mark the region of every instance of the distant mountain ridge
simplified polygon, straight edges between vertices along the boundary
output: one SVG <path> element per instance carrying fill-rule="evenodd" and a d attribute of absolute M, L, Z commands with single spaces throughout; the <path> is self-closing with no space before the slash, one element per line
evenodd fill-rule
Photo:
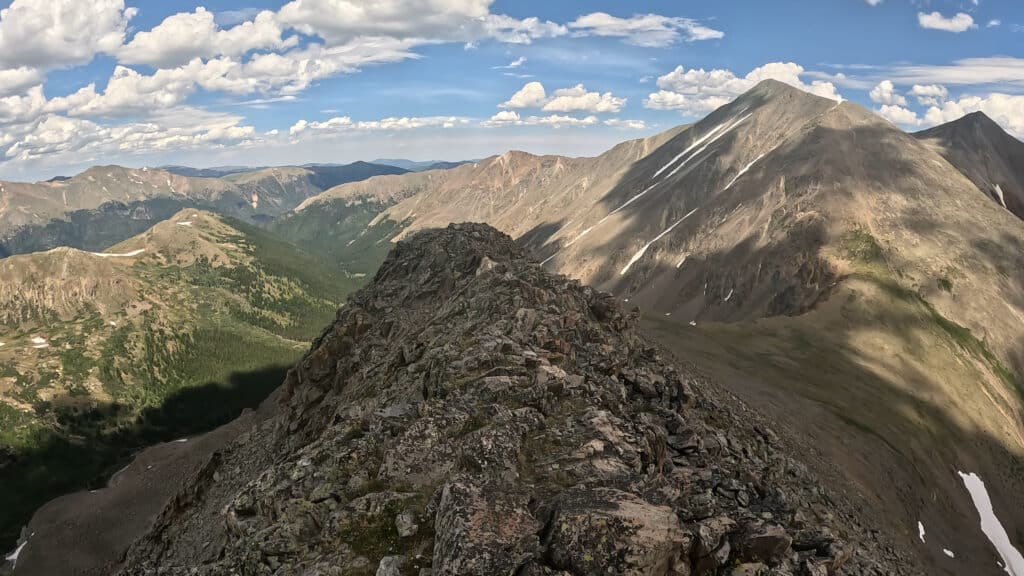
<path fill-rule="evenodd" d="M 233 171 L 215 178 L 183 175 L 168 170 L 147 168 L 133 169 L 116 166 L 94 167 L 70 178 L 41 183 L 0 182 L 0 258 L 13 254 L 45 250 L 58 246 L 69 246 L 92 250 L 100 250 L 140 232 L 184 208 L 199 208 L 257 223 L 265 222 L 286 213 L 306 199 L 334 186 L 382 174 L 400 174 L 406 172 L 401 168 L 357 162 L 349 165 L 322 167 L 286 167 Z"/>
<path fill-rule="evenodd" d="M 375 159 L 370 163 L 387 165 L 399 167 L 409 171 L 415 172 L 440 169 L 450 169 L 464 164 L 476 162 L 478 160 L 446 161 L 435 160 L 419 161 L 415 161 L 404 159 Z"/>

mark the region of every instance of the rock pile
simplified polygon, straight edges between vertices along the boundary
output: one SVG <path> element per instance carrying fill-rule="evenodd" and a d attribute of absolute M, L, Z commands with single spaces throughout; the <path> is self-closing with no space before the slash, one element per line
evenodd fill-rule
<path fill-rule="evenodd" d="M 280 576 L 403 575 L 767 575 L 910 574 L 896 553 L 866 535 L 862 522 L 834 502 L 802 465 L 787 455 L 772 431 L 758 417 L 689 370 L 680 370 L 637 332 L 635 314 L 625 313 L 611 296 L 539 269 L 508 237 L 485 225 L 464 224 L 420 233 L 396 246 L 369 286 L 353 297 L 290 374 L 275 398 L 273 412 L 214 458 L 167 508 L 152 531 L 129 550 L 121 574 L 272 575 Z"/>

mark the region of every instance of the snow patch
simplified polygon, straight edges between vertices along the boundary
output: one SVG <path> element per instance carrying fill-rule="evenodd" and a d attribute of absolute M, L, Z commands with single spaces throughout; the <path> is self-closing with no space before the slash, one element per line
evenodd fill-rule
<path fill-rule="evenodd" d="M 183 443 L 188 442 L 188 438 L 181 438 L 173 441 L 173 443 Z"/>
<path fill-rule="evenodd" d="M 47 339 L 39 336 L 35 336 L 30 339 L 33 348 L 38 349 L 47 349 L 50 345 Z"/>
<path fill-rule="evenodd" d="M 181 226 L 190 227 L 193 225 L 193 221 L 181 221 L 183 222 L 178 222 L 177 225 Z"/>
<path fill-rule="evenodd" d="M 643 257 L 648 248 L 653 244 L 672 231 L 675 227 L 697 211 L 697 208 L 695 208 L 674 223 L 668 228 L 658 235 L 652 240 L 643 246 L 640 250 L 636 252 L 627 264 L 623 268 L 620 272 L 620 275 L 625 275 L 631 266 Z"/>
<path fill-rule="evenodd" d="M 670 178 L 680 171 L 684 167 L 693 159 L 700 156 L 709 146 L 747 120 L 753 113 L 750 113 L 735 122 L 717 135 L 706 144 L 689 156 L 667 175 L 666 178 Z"/>
<path fill-rule="evenodd" d="M 668 312 L 666 313 L 665 314 L 666 317 L 671 316 L 671 312 Z"/>
<path fill-rule="evenodd" d="M 709 138 L 719 131 L 726 125 L 720 124 L 706 134 L 701 138 L 692 143 L 691 145 L 671 159 L 671 160 L 656 171 L 652 178 L 652 179 L 657 177 L 675 163 Z"/>
<path fill-rule="evenodd" d="M 1012 576 L 1024 576 L 1024 557 L 1019 550 L 1012 545 L 1006 530 L 995 515 L 992 503 L 983 481 L 977 474 L 957 471 L 961 478 L 972 499 L 974 504 L 980 515 L 980 525 L 983 532 L 994 546 L 1002 559 L 1005 571 Z"/>
<path fill-rule="evenodd" d="M 28 542 L 28 539 L 19 545 L 14 551 L 5 556 L 5 560 L 12 563 L 12 569 L 16 567 L 17 561 L 20 554 Z"/>
<path fill-rule="evenodd" d="M 722 189 L 722 193 L 726 191 L 742 176 L 755 164 L 761 160 L 767 153 L 760 155 L 738 172 L 728 184 Z"/>
<path fill-rule="evenodd" d="M 113 327 L 116 327 L 117 325 L 118 324 L 114 321 L 109 321 L 109 325 Z"/>
<path fill-rule="evenodd" d="M 926 542 L 925 537 L 926 531 L 925 533 L 925 528 L 922 522 L 918 520 L 918 526 L 919 538 L 923 544 L 924 543 Z"/>
<path fill-rule="evenodd" d="M 734 293 L 734 289 L 730 289 L 728 293 L 723 300 L 723 302 L 728 302 L 732 297 Z"/>
<path fill-rule="evenodd" d="M 1006 205 L 1004 194 L 999 184 L 995 185 L 995 191 L 1001 204 L 1004 208 L 1008 207 Z"/>
<path fill-rule="evenodd" d="M 98 253 L 94 252 L 90 253 L 91 255 L 103 258 L 114 258 L 129 257 L 133 257 L 145 252 L 144 248 L 139 249 L 125 253 Z"/>
<path fill-rule="evenodd" d="M 950 558 L 955 558 L 955 553 L 949 549 L 943 548 L 943 553 Z"/>
<path fill-rule="evenodd" d="M 678 269 L 685 263 L 688 257 L 688 254 L 684 254 L 677 264 L 676 267 Z"/>
<path fill-rule="evenodd" d="M 689 323 L 690 326 L 695 327 L 697 326 L 697 322 L 691 320 Z"/>

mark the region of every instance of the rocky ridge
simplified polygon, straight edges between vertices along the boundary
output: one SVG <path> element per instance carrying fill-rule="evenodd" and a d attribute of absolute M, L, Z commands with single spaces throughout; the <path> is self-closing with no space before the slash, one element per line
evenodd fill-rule
<path fill-rule="evenodd" d="M 265 416 L 215 454 L 168 504 L 148 533 L 133 544 L 119 564 L 120 574 L 426 575 L 513 574 L 746 574 L 911 574 L 903 555 L 872 535 L 871 524 L 816 480 L 758 415 L 689 368 L 679 368 L 637 331 L 637 313 L 623 311 L 613 297 L 541 269 L 507 236 L 479 223 L 421 232 L 397 244 L 370 285 L 351 298 L 261 411 Z"/>

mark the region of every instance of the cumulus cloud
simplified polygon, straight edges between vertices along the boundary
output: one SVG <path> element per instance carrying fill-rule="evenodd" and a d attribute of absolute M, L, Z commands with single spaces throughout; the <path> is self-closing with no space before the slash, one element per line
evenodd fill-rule
<path fill-rule="evenodd" d="M 656 14 L 636 15 L 630 18 L 616 17 L 603 12 L 598 12 L 582 16 L 567 25 L 577 36 L 591 36 L 618 37 L 630 44 L 647 47 L 662 47 L 672 45 L 681 39 L 690 42 L 724 38 L 724 33 L 701 24 L 695 20 L 687 18 L 662 16 Z"/>
<path fill-rule="evenodd" d="M 510 109 L 539 108 L 547 112 L 566 112 L 581 111 L 593 113 L 618 113 L 626 103 L 626 99 L 617 97 L 610 92 L 601 93 L 588 91 L 582 83 L 570 88 L 558 89 L 549 97 L 543 85 L 539 82 L 533 81 L 526 84 L 506 101 L 498 105 L 499 108 Z"/>
<path fill-rule="evenodd" d="M 945 86 L 933 84 L 929 85 L 921 85 L 915 84 L 908 93 L 915 97 L 919 104 L 931 106 L 939 106 L 948 96 L 948 90 Z"/>
<path fill-rule="evenodd" d="M 579 84 L 574 87 L 556 90 L 551 98 L 544 104 L 542 110 L 550 112 L 560 112 L 583 111 L 595 113 L 618 113 L 625 104 L 626 99 L 613 96 L 611 92 L 600 93 L 587 91 L 583 84 Z"/>
<path fill-rule="evenodd" d="M 0 69 L 8 70 L 24 67 L 44 69 L 59 68 L 89 62 L 97 53 L 112 53 L 122 45 L 129 20 L 138 12 L 135 8 L 126 8 L 123 0 L 14 0 L 8 7 L 0 11 Z"/>
<path fill-rule="evenodd" d="M 960 33 L 977 27 L 972 17 L 968 14 L 961 12 L 951 17 L 945 17 L 938 10 L 930 13 L 918 12 L 918 18 L 919 24 L 922 28 L 938 30 L 956 33 Z"/>
<path fill-rule="evenodd" d="M 869 97 L 873 102 L 884 105 L 899 106 L 906 106 L 907 102 L 906 98 L 896 92 L 894 84 L 888 80 L 884 80 L 869 92 Z"/>
<path fill-rule="evenodd" d="M 820 96 L 836 100 L 842 100 L 831 81 L 814 80 L 809 85 L 800 79 L 805 69 L 794 63 L 779 63 L 766 64 L 749 72 L 746 76 L 738 77 L 731 70 L 718 69 L 707 71 L 703 69 L 686 69 L 680 66 L 657 79 L 658 92 L 650 94 L 644 104 L 648 108 L 666 110 L 678 110 L 687 115 L 701 115 L 726 104 L 761 81 L 767 79 L 774 79 Z"/>
<path fill-rule="evenodd" d="M 914 126 L 921 125 L 916 113 L 901 105 L 885 104 L 880 107 L 877 113 L 894 124 L 906 126 Z"/>
<path fill-rule="evenodd" d="M 489 119 L 481 122 L 481 125 L 487 127 L 496 127 L 510 125 L 517 125 L 521 123 L 521 117 L 517 112 L 510 110 L 504 110 L 495 114 Z"/>
<path fill-rule="evenodd" d="M 273 12 L 263 11 L 256 14 L 252 20 L 243 22 L 225 30 L 220 28 L 216 22 L 214 14 L 201 6 L 191 13 L 178 13 L 167 18 L 152 30 L 138 32 L 129 43 L 117 51 L 120 61 L 129 64 L 145 64 L 164 68 L 182 65 L 195 58 L 242 55 L 251 50 L 266 49 L 280 50 L 298 45 L 298 36 L 283 38 L 284 31 Z"/>
<path fill-rule="evenodd" d="M 41 83 L 43 79 L 43 74 L 37 69 L 24 66 L 5 70 L 0 70 L 0 96 L 22 93 L 28 88 Z"/>
<path fill-rule="evenodd" d="M 567 32 L 564 26 L 534 18 L 518 19 L 504 15 L 491 13 L 489 8 L 493 0 L 385 0 L 374 2 L 356 2 L 352 0 L 294 0 L 284 5 L 278 12 L 278 21 L 305 34 L 322 38 L 329 44 L 340 44 L 358 38 L 386 37 L 424 42 L 459 42 L 468 43 L 488 38 L 514 43 L 528 43 L 535 39 L 563 35 Z"/>
<path fill-rule="evenodd" d="M 546 103 L 547 97 L 545 89 L 540 82 L 533 81 L 527 83 L 507 100 L 499 105 L 500 108 L 516 109 L 541 107 Z"/>
<path fill-rule="evenodd" d="M 28 162 L 45 160 L 51 164 L 94 158 L 106 160 L 118 155 L 135 155 L 169 150 L 212 149 L 232 145 L 244 145 L 255 136 L 255 128 L 239 124 L 242 119 L 238 116 L 215 113 L 188 107 L 183 107 L 155 115 L 143 122 L 132 122 L 111 127 L 100 125 L 87 119 L 71 118 L 55 114 L 45 114 L 29 123 L 18 126 L 15 134 L 6 133 L 0 143 L 5 158 Z"/>

